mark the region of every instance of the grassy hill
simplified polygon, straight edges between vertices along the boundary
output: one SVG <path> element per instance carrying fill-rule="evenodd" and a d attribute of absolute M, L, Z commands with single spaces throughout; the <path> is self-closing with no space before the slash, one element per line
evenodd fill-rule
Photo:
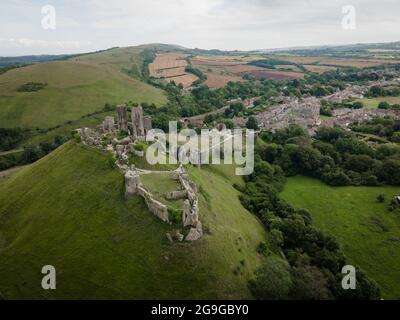
<path fill-rule="evenodd" d="M 358 265 L 367 272 L 369 276 L 378 282 L 384 298 L 400 299 L 400 216 L 387 210 L 388 201 L 400 191 L 398 187 L 330 187 L 317 180 L 305 177 L 299 176 L 297 177 L 289 178 L 281 196 L 296 208 L 308 208 L 311 212 L 316 226 L 337 238 L 350 262 Z M 384 194 L 386 198 L 386 204 L 378 203 L 376 197 L 380 194 Z"/>
<path fill-rule="evenodd" d="M 0 75 L 0 127 L 47 128 L 62 124 L 71 120 L 76 120 L 86 114 L 101 110 L 105 103 L 115 104 L 130 101 L 139 103 L 146 102 L 160 104 L 167 101 L 162 91 L 136 79 L 140 75 L 143 59 L 140 54 L 146 47 L 142 47 L 117 48 L 97 53 L 75 57 L 65 61 L 59 61 L 37 64 L 21 68 L 14 69 Z M 18 87 L 31 82 L 48 84 L 44 89 L 34 92 L 18 92 Z"/>
<path fill-rule="evenodd" d="M 246 283 L 262 260 L 256 253 L 256 246 L 262 241 L 266 241 L 266 234 L 260 223 L 240 205 L 237 191 L 231 186 L 231 182 L 211 169 L 199 170 L 192 168 L 193 178 L 199 183 L 201 191 L 199 198 L 201 217 L 206 233 L 203 239 L 194 243 L 169 243 L 165 234 L 175 228 L 156 219 L 147 209 L 140 197 L 124 201 L 124 187 L 122 175 L 110 166 L 105 154 L 70 142 L 39 161 L 12 174 L 0 181 L 0 291 L 5 298 L 44 299 L 95 299 L 149 299 L 230 298 L 234 299 L 251 298 Z M 41 290 L 41 267 L 48 264 L 53 265 L 57 268 L 57 289 L 52 291 Z"/>

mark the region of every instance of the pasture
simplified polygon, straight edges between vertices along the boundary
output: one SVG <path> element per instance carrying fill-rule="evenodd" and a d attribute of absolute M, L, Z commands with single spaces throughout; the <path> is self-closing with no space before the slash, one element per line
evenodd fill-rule
<path fill-rule="evenodd" d="M 400 194 L 400 188 L 395 186 L 375 187 L 331 187 L 317 180 L 302 176 L 290 177 L 280 196 L 296 208 L 305 208 L 310 210 L 315 225 L 325 232 L 334 236 L 339 242 L 349 262 L 359 266 L 373 279 L 380 285 L 384 299 L 400 299 L 400 238 L 400 217 L 399 212 L 390 212 L 386 209 L 390 200 L 394 195 Z M 385 194 L 385 203 L 379 203 L 376 199 L 379 194 Z"/>

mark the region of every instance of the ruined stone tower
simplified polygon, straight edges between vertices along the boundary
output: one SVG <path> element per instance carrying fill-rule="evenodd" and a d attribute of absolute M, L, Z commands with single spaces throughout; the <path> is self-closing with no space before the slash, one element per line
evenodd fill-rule
<path fill-rule="evenodd" d="M 132 116 L 131 114 L 132 120 L 132 134 L 134 139 L 136 139 L 140 137 L 145 137 L 144 122 L 143 110 L 141 106 L 137 107 L 133 107 L 132 110 Z"/>
<path fill-rule="evenodd" d="M 116 107 L 116 108 L 118 119 L 118 127 L 120 131 L 123 131 L 128 132 L 128 122 L 127 107 L 124 105 L 120 105 Z"/>
<path fill-rule="evenodd" d="M 149 116 L 145 116 L 144 119 L 144 124 L 143 122 L 144 126 L 145 134 L 147 134 L 151 129 L 152 131 L 152 118 Z"/>
<path fill-rule="evenodd" d="M 114 131 L 115 130 L 115 126 L 114 117 L 110 116 L 107 116 L 103 122 L 103 132 L 108 133 L 110 133 Z"/>
<path fill-rule="evenodd" d="M 140 176 L 136 170 L 129 170 L 125 175 L 125 198 L 129 198 L 137 194 L 138 193 L 138 189 L 141 184 Z"/>

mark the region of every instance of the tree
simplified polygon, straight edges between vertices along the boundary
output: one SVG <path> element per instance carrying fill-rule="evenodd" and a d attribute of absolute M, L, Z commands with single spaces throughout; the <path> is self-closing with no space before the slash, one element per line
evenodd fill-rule
<path fill-rule="evenodd" d="M 292 273 L 293 285 L 291 291 L 291 297 L 295 299 L 304 300 L 323 300 L 332 299 L 332 294 L 328 288 L 328 282 L 323 273 L 317 268 L 313 266 L 305 265 L 307 266 L 302 266 L 293 268 Z"/>
<path fill-rule="evenodd" d="M 380 204 L 381 203 L 385 202 L 385 195 L 384 194 L 380 194 L 377 196 L 377 200 Z"/>
<path fill-rule="evenodd" d="M 400 183 L 400 160 L 394 159 L 386 159 L 382 162 L 382 166 L 381 169 L 379 173 L 380 177 L 389 184 L 395 185 L 399 185 Z"/>
<path fill-rule="evenodd" d="M 271 239 L 275 246 L 276 245 L 278 247 L 282 246 L 284 241 L 283 235 L 281 231 L 276 229 L 272 229 L 270 232 Z"/>
<path fill-rule="evenodd" d="M 254 280 L 250 281 L 250 288 L 252 292 L 257 299 L 264 300 L 268 300 L 273 299 L 277 300 L 282 299 L 287 299 L 292 285 L 292 281 L 290 271 L 290 267 L 286 261 L 280 258 L 276 257 L 270 257 L 256 272 L 256 276 Z"/>
<path fill-rule="evenodd" d="M 257 120 L 254 116 L 250 116 L 248 119 L 247 124 L 246 122 L 246 127 L 249 129 L 257 130 L 259 129 L 258 125 Z"/>
<path fill-rule="evenodd" d="M 348 135 L 343 129 L 335 127 L 336 128 L 332 128 L 321 126 L 317 131 L 315 138 L 318 140 L 327 142 L 331 143 L 334 142 L 340 138 Z"/>
<path fill-rule="evenodd" d="M 390 104 L 388 102 L 384 101 L 382 102 L 380 102 L 378 106 L 379 109 L 390 109 Z"/>
<path fill-rule="evenodd" d="M 375 162 L 370 156 L 366 155 L 350 155 L 346 161 L 345 164 L 346 169 L 361 173 L 370 170 L 373 166 Z"/>
<path fill-rule="evenodd" d="M 381 298 L 380 290 L 377 284 L 374 280 L 368 278 L 366 274 L 362 270 L 358 269 L 356 271 L 357 278 L 356 289 L 354 290 L 344 290 L 341 288 L 339 289 L 337 294 L 338 298 L 342 299 L 361 300 L 377 300 Z M 338 280 L 337 283 L 341 283 Z"/>
<path fill-rule="evenodd" d="M 339 170 L 336 171 L 327 173 L 328 174 L 324 174 L 323 179 L 327 184 L 334 186 L 345 186 L 350 185 L 352 181 L 350 179 L 343 171 Z"/>
<path fill-rule="evenodd" d="M 41 158 L 41 153 L 38 147 L 28 147 L 24 149 L 23 155 L 22 157 L 25 163 L 32 163 L 36 161 Z"/>
<path fill-rule="evenodd" d="M 376 149 L 376 155 L 378 159 L 382 159 L 395 155 L 399 155 L 400 153 L 400 147 L 398 144 L 394 143 L 386 143 L 379 145 Z"/>
<path fill-rule="evenodd" d="M 353 103 L 352 106 L 353 109 L 360 109 L 364 107 L 364 105 L 361 101 L 357 101 Z"/>
<path fill-rule="evenodd" d="M 232 120 L 226 119 L 224 122 L 225 125 L 227 129 L 234 129 L 234 124 Z"/>
<path fill-rule="evenodd" d="M 400 143 L 400 132 L 394 132 L 391 138 L 392 143 L 393 142 Z"/>

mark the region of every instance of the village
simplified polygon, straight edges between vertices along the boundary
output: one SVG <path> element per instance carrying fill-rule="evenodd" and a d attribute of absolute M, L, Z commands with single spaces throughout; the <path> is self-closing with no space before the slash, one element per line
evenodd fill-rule
<path fill-rule="evenodd" d="M 400 120 L 400 111 L 363 108 L 359 109 L 343 108 L 335 109 L 331 117 L 322 120 L 320 115 L 321 101 L 324 100 L 330 103 L 339 103 L 361 99 L 365 98 L 365 93 L 373 86 L 385 87 L 394 86 L 400 86 L 400 77 L 390 81 L 383 80 L 371 81 L 365 85 L 349 85 L 345 88 L 325 97 L 303 96 L 304 97 L 282 96 L 271 98 L 275 103 L 267 107 L 264 111 L 254 114 L 260 130 L 269 131 L 273 131 L 287 127 L 291 124 L 298 125 L 307 131 L 310 135 L 314 135 L 317 130 L 320 126 L 324 126 L 331 127 L 338 126 L 345 129 L 354 122 L 368 121 L 375 117 L 389 116 Z M 208 115 L 215 115 L 222 114 L 230 106 L 227 106 L 214 111 L 204 114 L 191 117 L 181 118 L 182 124 L 186 126 L 201 127 L 205 126 L 205 120 Z M 252 98 L 248 99 L 230 101 L 230 103 L 237 102 L 241 102 L 247 110 L 251 110 L 254 106 L 254 101 L 258 98 Z M 247 117 L 239 117 L 235 116 L 232 120 L 236 128 L 241 128 L 246 127 Z"/>

